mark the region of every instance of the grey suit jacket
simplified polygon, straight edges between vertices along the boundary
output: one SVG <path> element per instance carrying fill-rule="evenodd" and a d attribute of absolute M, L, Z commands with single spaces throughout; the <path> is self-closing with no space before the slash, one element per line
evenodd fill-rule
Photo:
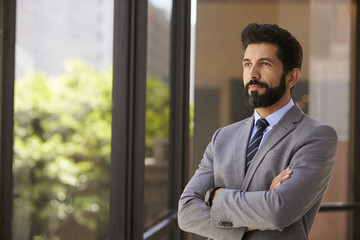
<path fill-rule="evenodd" d="M 181 229 L 213 239 L 243 239 L 246 226 L 257 230 L 246 234 L 246 239 L 293 239 L 307 239 L 311 228 L 332 174 L 337 147 L 337 136 L 335 131 L 332 127 L 322 124 L 305 114 L 296 105 L 291 108 L 271 131 L 264 141 L 253 159 L 246 175 L 245 168 L 246 150 L 254 121 L 252 117 L 217 130 L 207 148 L 198 168 L 184 190 L 179 201 L 178 222 Z M 269 190 L 272 180 L 288 166 L 293 172 L 290 178 L 274 190 Z M 218 195 L 212 207 L 208 207 L 203 200 L 206 191 L 215 186 L 225 187 Z"/>

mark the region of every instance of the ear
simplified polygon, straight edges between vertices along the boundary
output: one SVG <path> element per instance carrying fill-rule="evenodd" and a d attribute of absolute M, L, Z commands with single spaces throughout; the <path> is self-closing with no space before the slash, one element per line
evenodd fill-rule
<path fill-rule="evenodd" d="M 300 69 L 298 68 L 293 68 L 288 74 L 286 83 L 288 88 L 292 88 L 296 83 L 300 76 Z"/>

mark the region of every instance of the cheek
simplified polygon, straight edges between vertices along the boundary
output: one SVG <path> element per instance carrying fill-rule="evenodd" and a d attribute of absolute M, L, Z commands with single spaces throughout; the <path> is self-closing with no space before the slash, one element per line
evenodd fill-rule
<path fill-rule="evenodd" d="M 248 82 L 245 77 L 244 75 L 243 77 L 243 84 L 245 88 L 246 86 L 246 85 Z"/>
<path fill-rule="evenodd" d="M 268 83 L 269 87 L 272 88 L 280 86 L 281 81 L 282 77 L 282 75 L 280 74 L 274 74 L 271 76 L 271 80 Z"/>
<path fill-rule="evenodd" d="M 243 73 L 243 83 L 245 87 L 246 85 L 249 81 L 251 78 L 250 78 L 248 73 L 244 70 Z"/>

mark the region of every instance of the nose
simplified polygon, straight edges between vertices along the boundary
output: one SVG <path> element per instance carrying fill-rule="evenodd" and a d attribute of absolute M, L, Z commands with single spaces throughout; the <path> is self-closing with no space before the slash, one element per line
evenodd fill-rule
<path fill-rule="evenodd" d="M 260 77 L 260 72 L 258 67 L 257 64 L 254 64 L 254 66 L 253 64 L 249 70 L 250 78 L 253 79 L 259 79 Z"/>

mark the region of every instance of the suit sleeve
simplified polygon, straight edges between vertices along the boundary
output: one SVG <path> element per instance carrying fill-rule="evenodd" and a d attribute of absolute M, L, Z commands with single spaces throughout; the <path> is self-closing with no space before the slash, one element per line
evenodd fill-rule
<path fill-rule="evenodd" d="M 241 239 L 246 228 L 240 228 L 218 229 L 211 221 L 211 208 L 206 205 L 204 198 L 206 191 L 214 186 L 213 163 L 213 146 L 217 133 L 221 130 L 218 130 L 214 135 L 212 140 L 208 145 L 200 164 L 194 175 L 185 188 L 180 198 L 178 214 L 178 223 L 180 228 L 185 231 L 190 232 L 213 239 Z"/>
<path fill-rule="evenodd" d="M 334 165 L 337 146 L 337 138 L 336 133 L 331 127 L 324 125 L 320 125 L 304 134 L 298 141 L 293 150 L 293 155 L 290 162 L 290 168 L 293 172 L 290 178 L 273 191 L 257 191 L 249 192 L 232 189 L 225 189 L 220 191 L 211 209 L 211 221 L 214 227 L 223 228 L 218 224 L 221 220 L 225 219 L 233 224 L 232 228 L 247 227 L 262 230 L 282 230 L 300 219 L 322 198 L 331 178 Z"/>

